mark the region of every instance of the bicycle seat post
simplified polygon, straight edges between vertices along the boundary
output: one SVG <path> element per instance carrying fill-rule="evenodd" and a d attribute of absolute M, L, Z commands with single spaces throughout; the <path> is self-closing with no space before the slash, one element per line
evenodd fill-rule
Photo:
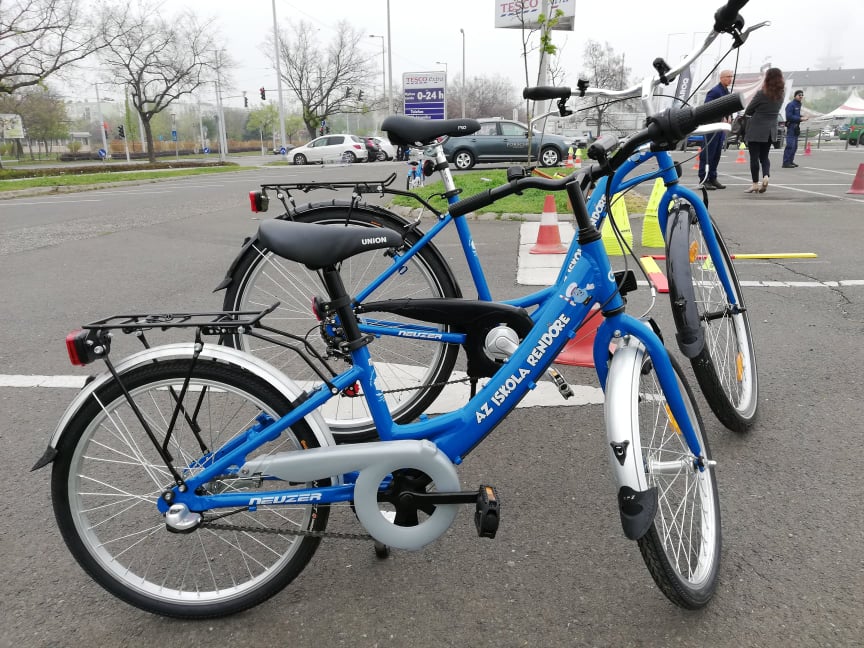
<path fill-rule="evenodd" d="M 330 308 L 337 313 L 345 334 L 349 349 L 355 349 L 365 344 L 367 339 L 360 331 L 357 318 L 352 308 L 352 299 L 347 293 L 339 271 L 333 266 L 328 266 L 321 270 L 322 277 L 330 299 Z"/>

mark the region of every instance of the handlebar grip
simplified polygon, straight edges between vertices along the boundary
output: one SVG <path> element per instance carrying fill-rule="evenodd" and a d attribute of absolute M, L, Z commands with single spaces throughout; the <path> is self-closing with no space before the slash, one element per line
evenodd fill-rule
<path fill-rule="evenodd" d="M 589 146 L 587 153 L 588 157 L 596 161 L 600 161 L 605 160 L 608 156 L 609 152 L 616 148 L 619 143 L 619 138 L 613 134 L 607 133 L 602 135 Z"/>
<path fill-rule="evenodd" d="M 538 101 L 553 99 L 569 99 L 572 93 L 570 87 L 540 86 L 536 87 L 527 87 L 523 89 L 523 99 Z"/>
<path fill-rule="evenodd" d="M 492 196 L 492 188 L 458 201 L 449 206 L 449 214 L 454 217 L 462 216 L 470 212 L 493 203 L 495 199 Z"/>
<path fill-rule="evenodd" d="M 743 102 L 741 93 L 731 93 L 725 96 L 697 107 L 693 109 L 691 118 L 694 122 L 694 126 L 687 131 L 692 130 L 700 125 L 716 122 L 734 113 L 743 109 Z"/>
<path fill-rule="evenodd" d="M 739 30 L 743 25 L 743 21 L 737 13 L 747 4 L 748 0 L 729 0 L 727 4 L 717 10 L 714 17 L 715 23 L 713 29 L 718 32 L 723 32 L 729 30 L 740 21 Z"/>

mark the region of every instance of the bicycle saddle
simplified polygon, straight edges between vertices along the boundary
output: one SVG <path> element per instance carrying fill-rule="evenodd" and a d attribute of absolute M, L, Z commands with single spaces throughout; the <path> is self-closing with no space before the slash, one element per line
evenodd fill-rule
<path fill-rule="evenodd" d="M 359 226 L 333 226 L 272 219 L 260 222 L 258 232 L 261 243 L 278 255 L 290 260 L 299 262 L 314 270 L 334 265 L 341 261 L 361 252 L 373 249 L 394 248 L 403 245 L 403 236 L 388 228 L 371 228 Z"/>
<path fill-rule="evenodd" d="M 439 137 L 444 136 L 461 136 L 473 134 L 481 128 L 478 121 L 471 119 L 429 120 L 400 115 L 393 115 L 387 117 L 381 125 L 381 130 L 386 131 L 389 139 L 392 144 L 405 146 L 429 144 Z"/>

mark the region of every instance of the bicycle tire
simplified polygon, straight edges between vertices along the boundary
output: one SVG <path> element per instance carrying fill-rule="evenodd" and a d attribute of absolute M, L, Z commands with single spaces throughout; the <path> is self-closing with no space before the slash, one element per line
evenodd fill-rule
<path fill-rule="evenodd" d="M 712 227 L 721 251 L 721 259 L 712 258 L 705 242 L 701 225 L 692 207 L 687 205 L 670 215 L 667 231 L 667 269 L 673 316 L 682 350 L 688 357 L 701 390 L 710 408 L 720 422 L 730 430 L 741 433 L 750 429 L 756 420 L 758 405 L 758 379 L 756 357 L 748 314 L 736 272 L 720 232 L 712 222 Z M 716 267 L 724 268 L 732 286 L 736 307 L 732 309 Z M 685 350 L 687 338 L 692 338 L 695 331 L 701 331 L 705 344 L 697 352 Z"/>
<path fill-rule="evenodd" d="M 131 605 L 156 614 L 187 619 L 225 616 L 257 605 L 283 589 L 303 570 L 320 544 L 320 537 L 224 530 L 202 527 L 185 534 L 169 533 L 155 503 L 163 491 L 171 487 L 174 481 L 129 405 L 116 379 L 101 386 L 70 422 L 61 439 L 52 472 L 52 498 L 59 529 L 74 558 L 99 585 Z M 179 388 L 188 374 L 192 376 L 187 397 L 203 405 L 195 419 L 202 428 L 201 435 L 213 453 L 241 430 L 255 423 L 255 416 L 263 411 L 277 418 L 289 411 L 289 401 L 263 379 L 234 366 L 199 358 L 191 368 L 192 359 L 155 362 L 130 370 L 122 380 L 158 438 L 163 438 L 172 410 L 170 384 Z M 318 505 L 292 507 L 259 505 L 255 511 L 245 510 L 223 518 L 220 522 L 272 530 L 287 527 L 301 531 L 324 532 L 330 508 Z M 193 472 L 202 451 L 184 418 L 180 415 L 169 447 L 178 470 Z M 318 447 L 318 441 L 305 421 L 301 421 L 254 453 Z M 225 477 L 205 485 L 212 492 L 288 489 L 286 482 L 275 480 L 245 480 Z"/>
<path fill-rule="evenodd" d="M 652 524 L 637 542 L 644 561 L 655 583 L 670 601 L 686 609 L 698 609 L 707 604 L 716 590 L 720 562 L 721 542 L 719 498 L 713 467 L 709 465 L 701 471 L 694 467 L 692 455 L 670 412 L 651 360 L 640 345 L 618 350 L 613 356 L 607 387 L 606 409 L 617 411 L 613 425 L 635 427 L 610 431 L 611 438 L 639 440 L 644 483 L 657 489 L 658 505 Z M 711 456 L 703 426 L 693 394 L 678 363 L 670 357 L 684 401 L 707 463 Z M 613 417 L 606 415 L 607 422 L 613 421 Z"/>
<path fill-rule="evenodd" d="M 258 242 L 256 237 L 233 267 L 223 304 L 225 310 L 255 310 L 281 301 L 280 307 L 265 319 L 272 326 L 300 335 L 321 330 L 310 306 L 314 295 L 327 296 L 318 274 L 302 265 L 276 256 Z M 381 336 L 370 345 L 378 378 L 395 422 L 409 422 L 424 412 L 440 393 L 456 362 L 459 346 L 407 337 Z M 406 264 L 407 272 L 395 274 L 370 295 L 369 301 L 397 298 L 454 298 L 462 295 L 443 256 L 429 243 Z M 407 221 L 387 211 L 370 206 L 327 205 L 314 205 L 293 215 L 293 220 L 335 226 L 348 224 L 369 227 L 387 227 L 404 234 L 406 247 L 414 246 L 422 234 L 407 228 Z M 322 407 L 322 414 L 338 442 L 362 441 L 377 437 L 364 397 L 339 395 Z M 316 384 L 317 376 L 291 352 L 241 334 L 227 342 L 238 348 L 250 352 L 275 365 L 303 387 Z M 379 250 L 359 254 L 342 262 L 340 272 L 349 295 L 355 295 L 391 263 L 390 257 Z M 327 345 L 317 332 L 308 338 L 321 353 Z M 386 319 L 391 322 L 408 321 L 389 314 Z M 445 325 L 430 325 L 443 332 L 450 329 Z"/>

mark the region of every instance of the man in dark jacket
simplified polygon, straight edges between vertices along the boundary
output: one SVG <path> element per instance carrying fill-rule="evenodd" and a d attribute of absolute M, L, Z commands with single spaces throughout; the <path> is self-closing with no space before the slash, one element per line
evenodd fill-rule
<path fill-rule="evenodd" d="M 705 145 L 700 152 L 698 173 L 700 185 L 709 190 L 726 188 L 717 180 L 717 169 L 722 153 L 725 136 L 724 132 L 715 132 L 705 134 Z M 708 91 L 705 98 L 705 104 L 729 94 L 728 88 L 733 79 L 733 72 L 729 70 L 720 71 L 719 83 Z"/>
<path fill-rule="evenodd" d="M 808 118 L 801 118 L 802 99 L 804 95 L 803 90 L 796 90 L 792 100 L 786 106 L 785 113 L 787 129 L 786 134 L 786 144 L 783 157 L 782 168 L 794 168 L 798 166 L 794 161 L 794 157 L 796 152 L 800 133 L 800 123 Z"/>

